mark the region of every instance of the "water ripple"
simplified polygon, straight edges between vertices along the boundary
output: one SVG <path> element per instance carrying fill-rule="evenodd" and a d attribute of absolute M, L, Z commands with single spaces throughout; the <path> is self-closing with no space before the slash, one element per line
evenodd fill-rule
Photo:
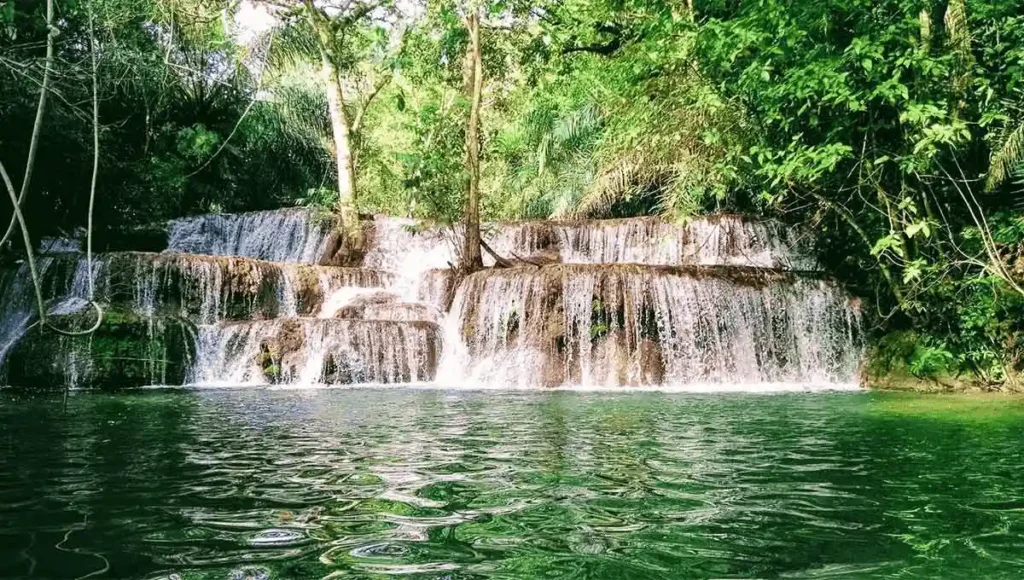
<path fill-rule="evenodd" d="M 74 396 L 65 415 L 53 399 L 0 396 L 0 578 L 111 578 L 252 580 L 402 576 L 427 579 L 512 578 L 914 578 L 959 577 L 1015 578 L 1024 565 L 1024 506 L 1019 491 L 1024 435 L 1018 414 L 971 422 L 887 414 L 878 395 L 671 395 L 662 393 L 480 392 L 404 390 L 289 390 L 233 389 Z"/>

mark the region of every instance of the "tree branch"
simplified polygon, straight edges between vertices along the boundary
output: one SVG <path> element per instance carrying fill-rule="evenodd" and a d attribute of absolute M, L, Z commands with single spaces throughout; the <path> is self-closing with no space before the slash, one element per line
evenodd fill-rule
<path fill-rule="evenodd" d="M 579 46 L 573 46 L 567 47 L 562 50 L 562 54 L 567 54 L 583 52 L 598 54 L 604 56 L 608 56 L 619 50 L 622 46 L 622 42 L 621 38 L 617 38 L 605 44 L 594 44 Z"/>
<path fill-rule="evenodd" d="M 495 252 L 481 237 L 480 240 L 480 246 L 491 256 L 495 259 L 495 267 L 502 268 L 509 268 L 513 267 L 513 264 Z"/>

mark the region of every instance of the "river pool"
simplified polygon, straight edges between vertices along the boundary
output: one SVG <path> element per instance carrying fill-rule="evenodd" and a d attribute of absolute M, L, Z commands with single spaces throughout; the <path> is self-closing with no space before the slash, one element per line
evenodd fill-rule
<path fill-rule="evenodd" d="M 718 394 L 532 392 L 392 389 L 240 389 L 148 390 L 117 394 L 75 393 L 64 408 L 60 397 L 0 392 L 0 578 L 291 579 L 403 577 L 421 579 L 518 578 L 1020 578 L 1024 569 L 1024 402 L 1014 399 L 860 393 Z"/>

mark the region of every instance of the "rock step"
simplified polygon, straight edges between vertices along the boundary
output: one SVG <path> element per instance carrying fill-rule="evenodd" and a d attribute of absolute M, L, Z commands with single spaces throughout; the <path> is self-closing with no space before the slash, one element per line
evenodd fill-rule
<path fill-rule="evenodd" d="M 654 217 L 577 221 L 525 221 L 484 225 L 484 236 L 495 251 L 507 259 L 537 265 L 556 263 L 592 264 L 624 264 L 629 263 L 670 266 L 701 265 L 733 266 L 804 271 L 818 270 L 810 237 L 800 230 L 772 220 L 759 221 L 732 214 L 716 214 L 694 218 L 684 223 L 673 223 Z M 421 228 L 415 221 L 396 218 L 376 218 L 367 236 L 369 243 L 362 265 L 399 272 L 414 272 L 442 268 L 456 262 L 455 242 L 461 236 L 460 228 Z M 493 263 L 489 256 L 485 256 L 485 264 Z"/>
<path fill-rule="evenodd" d="M 166 314 L 184 317 L 200 324 L 210 324 L 223 319 L 249 320 L 301 315 L 317 315 L 325 302 L 333 293 L 345 288 L 388 288 L 395 283 L 395 274 L 371 269 L 282 263 L 239 257 L 226 257 L 173 253 L 117 252 L 96 255 L 92 267 L 99 302 L 137 310 L 141 314 Z M 75 297 L 87 297 L 89 265 L 80 254 L 49 257 L 44 273 L 44 285 L 48 297 L 60 301 Z"/>
<path fill-rule="evenodd" d="M 437 307 L 427 302 L 405 302 L 400 295 L 385 291 L 374 291 L 368 290 L 353 298 L 332 313 L 331 318 L 355 320 L 413 321 L 422 321 L 440 324 L 444 313 Z"/>

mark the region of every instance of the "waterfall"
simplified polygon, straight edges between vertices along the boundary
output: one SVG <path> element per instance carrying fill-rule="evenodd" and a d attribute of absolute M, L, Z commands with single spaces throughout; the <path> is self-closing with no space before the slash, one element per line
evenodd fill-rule
<path fill-rule="evenodd" d="M 491 384 L 516 386 L 557 385 L 611 386 L 622 385 L 776 384 L 839 385 L 856 383 L 858 311 L 838 286 L 827 281 L 768 270 L 700 267 L 675 268 L 626 265 L 566 265 L 532 269 L 490 270 L 471 275 L 460 286 L 445 328 L 446 348 L 438 379 L 449 384 Z"/>
<path fill-rule="evenodd" d="M 483 226 L 483 236 L 497 253 L 509 259 L 536 258 L 545 263 L 632 263 L 654 265 L 723 265 L 808 271 L 818 269 L 810 239 L 804 232 L 770 220 L 756 221 L 737 215 L 723 214 L 692 219 L 684 223 L 672 223 L 652 217 L 566 222 L 527 221 Z M 412 278 L 432 269 L 443 269 L 456 262 L 458 242 L 461 238 L 461 227 L 416 228 L 414 220 L 379 217 L 375 220 L 371 246 L 363 265 L 403 273 Z M 493 265 L 493 258 L 485 254 L 485 265 Z"/>
<path fill-rule="evenodd" d="M 236 384 L 289 383 L 310 384 L 399 383 L 427 381 L 433 379 L 440 349 L 440 332 L 436 325 L 424 322 L 415 323 L 374 320 L 350 320 L 297 318 L 246 322 L 231 322 L 203 328 L 200 334 L 197 360 L 191 380 L 200 384 Z"/>
<path fill-rule="evenodd" d="M 246 319 L 315 314 L 331 294 L 345 288 L 386 288 L 393 284 L 394 276 L 389 273 L 363 268 L 347 268 L 271 262 L 247 258 L 165 253 L 118 252 L 97 255 L 92 263 L 97 299 L 105 303 L 121 306 L 150 316 L 161 313 L 187 318 L 199 324 L 212 324 L 224 319 Z M 57 307 L 62 312 L 74 311 L 75 298 L 80 310 L 87 295 L 85 258 L 80 258 L 77 263 L 69 297 Z"/>
<path fill-rule="evenodd" d="M 25 333 L 31 323 L 37 316 L 37 307 L 28 264 L 23 262 L 17 266 L 0 269 L 0 366 L 2 366 L 8 352 Z M 49 308 L 60 309 L 68 298 L 72 283 L 76 289 L 80 285 L 84 288 L 84 276 L 79 284 L 80 274 L 75 266 L 78 258 L 66 256 L 40 256 L 37 260 L 37 268 L 44 297 L 52 299 L 45 305 Z M 57 306 L 52 305 L 56 299 Z"/>
<path fill-rule="evenodd" d="M 4 298 L 0 305 L 0 364 L 4 361 L 7 353 L 14 344 L 24 333 L 30 322 L 36 314 L 36 305 L 27 264 L 22 263 L 18 268 L 7 268 L 0 272 L 0 293 Z M 53 261 L 50 257 L 39 257 L 38 264 L 40 272 L 48 270 Z"/>
<path fill-rule="evenodd" d="M 445 227 L 425 228 L 417 228 L 417 223 L 413 220 L 377 216 L 374 220 L 369 241 L 369 246 L 363 260 L 364 267 L 381 269 L 399 274 L 404 283 L 398 292 L 411 300 L 418 299 L 418 283 L 422 275 L 431 269 L 444 269 L 457 262 L 456 250 L 458 235 L 454 229 Z"/>
<path fill-rule="evenodd" d="M 694 219 L 684 224 L 669 223 L 655 218 L 639 218 L 558 224 L 554 226 L 561 250 L 562 261 L 566 263 L 631 263 L 657 265 L 725 265 L 798 270 L 816 270 L 817 266 L 807 240 L 794 230 L 771 221 L 752 221 L 733 214 Z"/>
<path fill-rule="evenodd" d="M 332 223 L 329 218 L 319 216 L 313 210 L 295 209 L 265 211 L 236 214 L 212 214 L 174 220 L 170 223 L 168 246 L 168 251 L 196 254 L 249 257 L 278 262 L 318 263 L 325 252 Z"/>
<path fill-rule="evenodd" d="M 333 242 L 330 222 L 309 209 L 292 209 L 231 215 L 207 215 L 171 221 L 167 251 L 98 253 L 91 267 L 97 299 L 114 314 L 111 333 L 131 341 L 114 360 L 98 358 L 91 340 L 50 345 L 46 335 L 25 332 L 35 313 L 26 267 L 0 268 L 0 363 L 17 358 L 19 378 L 43 383 L 59 368 L 64 381 L 116 387 L 166 381 L 211 384 L 309 384 L 434 382 L 444 386 L 655 386 L 723 389 L 785 385 L 840 387 L 856 384 L 861 347 L 859 308 L 840 287 L 819 273 L 810 238 L 799 228 L 732 215 L 703 216 L 680 224 L 652 218 L 564 222 L 529 221 L 483 225 L 484 240 L 516 267 L 484 270 L 460 280 L 451 266 L 458 263 L 462 227 L 425 227 L 412 220 L 377 216 L 367 224 L 367 246 L 360 267 L 325 266 Z M 78 254 L 48 254 L 39 261 L 51 314 L 83 318 L 87 310 L 89 264 Z M 48 362 L 36 369 L 39 351 Z M 125 370 L 131 359 L 147 362 Z"/>
<path fill-rule="evenodd" d="M 422 283 L 430 276 L 440 276 L 438 272 L 449 269 L 458 263 L 463 227 L 457 226 L 423 228 L 414 220 L 377 216 L 374 221 L 368 250 L 363 261 L 363 266 L 399 273 L 406 282 L 403 294 L 408 300 L 420 300 Z M 498 254 L 510 258 L 516 256 L 527 257 L 557 247 L 557 240 L 552 229 L 543 222 L 521 222 L 510 224 L 485 224 L 482 233 L 489 246 Z M 485 253 L 483 259 L 485 266 L 493 266 L 495 261 L 491 255 Z"/>
<path fill-rule="evenodd" d="M 448 267 L 447 269 L 432 269 L 424 271 L 420 274 L 416 297 L 421 301 L 434 307 L 441 311 L 447 311 L 454 293 L 454 271 Z"/>
<path fill-rule="evenodd" d="M 80 239 L 64 237 L 45 237 L 40 240 L 37 252 L 42 255 L 69 253 L 78 253 L 82 252 L 82 243 Z"/>

